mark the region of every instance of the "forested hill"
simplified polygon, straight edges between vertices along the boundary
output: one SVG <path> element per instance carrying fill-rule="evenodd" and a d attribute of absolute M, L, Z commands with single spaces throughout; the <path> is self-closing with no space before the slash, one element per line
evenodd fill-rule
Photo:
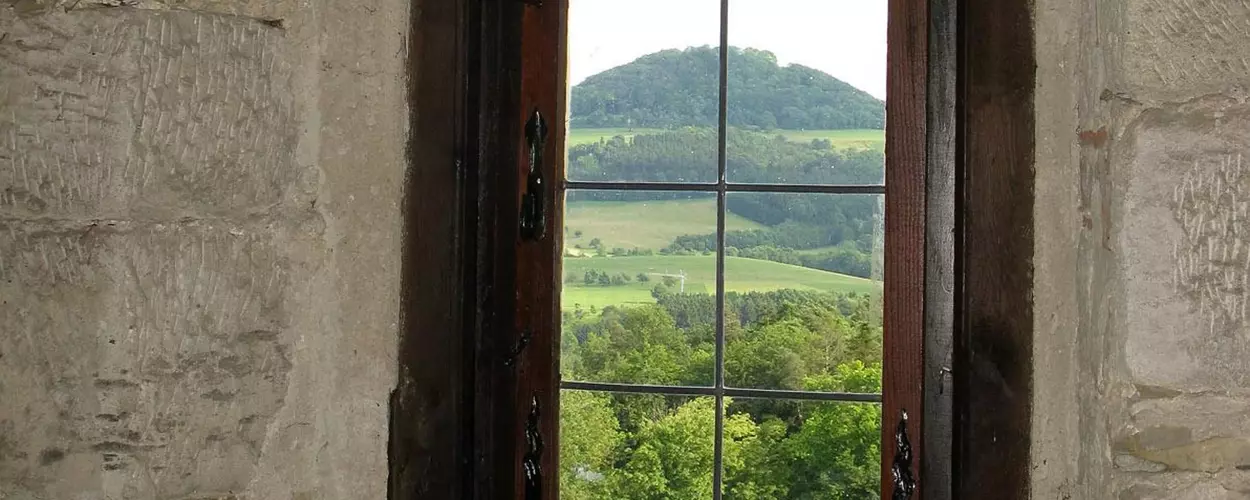
<path fill-rule="evenodd" d="M 718 47 L 695 47 L 682 50 L 670 49 L 644 56 L 631 63 L 591 76 L 571 90 L 571 127 L 578 128 L 632 127 L 665 128 L 688 126 L 715 126 L 718 118 Z M 728 95 L 729 125 L 751 129 L 884 129 L 884 103 L 869 94 L 818 70 L 799 65 L 779 66 L 772 52 L 730 47 L 729 52 Z"/>

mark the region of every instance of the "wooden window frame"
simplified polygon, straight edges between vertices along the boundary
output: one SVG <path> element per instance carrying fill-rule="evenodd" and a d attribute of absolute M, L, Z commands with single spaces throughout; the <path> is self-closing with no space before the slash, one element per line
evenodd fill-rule
<path fill-rule="evenodd" d="M 522 144 L 524 120 L 535 107 L 563 117 L 563 67 L 558 56 L 536 57 L 535 45 L 562 55 L 563 0 L 426 0 L 413 7 L 408 51 L 410 104 L 413 108 L 408 155 L 412 169 L 405 195 L 405 248 L 398 384 L 391 401 L 390 499 L 477 499 L 526 498 L 522 470 L 530 396 L 541 396 L 540 435 L 555 436 L 558 398 L 555 369 L 558 344 L 547 334 L 523 335 L 537 324 L 554 324 L 557 283 L 536 279 L 556 264 L 555 244 L 520 243 L 517 228 L 527 164 Z M 886 366 L 883 438 L 892 433 L 890 415 L 899 407 L 922 408 L 911 431 L 920 490 L 912 499 L 972 498 L 991 491 L 996 498 L 1027 498 L 1032 324 L 1031 301 L 1032 30 L 1027 0 L 891 0 L 888 120 L 912 127 L 904 140 L 892 132 L 887 155 L 906 164 L 887 179 L 887 227 L 892 236 L 886 270 L 888 301 L 908 311 L 891 310 L 886 355 L 907 361 Z M 540 463 L 549 473 L 542 498 L 555 498 L 555 441 L 551 441 Z M 884 438 L 883 458 L 892 458 L 892 442 Z M 563 227 L 549 208 L 548 228 Z M 563 141 L 548 140 L 550 158 Z M 889 487 L 889 464 L 883 464 L 883 485 Z"/>

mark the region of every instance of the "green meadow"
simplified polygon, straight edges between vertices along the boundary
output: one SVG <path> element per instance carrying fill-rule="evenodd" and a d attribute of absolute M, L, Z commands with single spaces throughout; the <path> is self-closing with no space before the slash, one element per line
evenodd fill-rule
<path fill-rule="evenodd" d="M 715 255 L 678 256 L 672 255 L 648 256 L 570 257 L 563 259 L 563 274 L 566 278 L 562 298 L 562 308 L 568 310 L 593 307 L 600 308 L 610 305 L 631 305 L 655 303 L 651 293 L 656 284 L 662 283 L 665 275 L 685 275 L 685 292 L 690 293 L 715 293 Z M 747 292 L 786 289 L 855 292 L 874 292 L 880 290 L 880 284 L 871 280 L 814 269 L 762 260 L 728 257 L 726 261 L 725 285 L 727 291 Z M 624 273 L 633 280 L 627 284 L 619 286 L 586 285 L 580 278 L 591 269 L 614 275 Z M 650 281 L 639 282 L 637 274 L 649 275 Z M 681 285 L 674 285 L 671 291 L 678 291 Z"/>

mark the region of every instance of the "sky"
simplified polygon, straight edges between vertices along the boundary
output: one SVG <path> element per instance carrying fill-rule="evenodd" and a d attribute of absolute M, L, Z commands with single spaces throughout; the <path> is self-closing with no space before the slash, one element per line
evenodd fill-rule
<path fill-rule="evenodd" d="M 762 49 L 775 53 L 781 65 L 796 63 L 822 70 L 880 99 L 885 99 L 886 61 L 886 0 L 729 0 L 729 45 Z M 719 44 L 720 0 L 569 0 L 569 67 L 571 83 L 576 84 L 596 73 L 628 63 L 640 56 L 666 49 Z"/>

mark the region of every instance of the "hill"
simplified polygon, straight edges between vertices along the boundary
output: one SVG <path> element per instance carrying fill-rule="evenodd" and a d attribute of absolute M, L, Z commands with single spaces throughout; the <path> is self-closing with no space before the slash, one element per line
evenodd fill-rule
<path fill-rule="evenodd" d="M 693 47 L 682 50 L 670 49 L 644 56 L 628 64 L 591 76 L 571 90 L 571 128 L 651 127 L 716 126 L 718 119 L 719 85 L 719 48 Z M 780 66 L 772 52 L 731 47 L 729 51 L 728 98 L 728 121 L 731 126 L 756 129 L 884 129 L 884 103 L 868 94 L 819 70 L 799 65 Z"/>

